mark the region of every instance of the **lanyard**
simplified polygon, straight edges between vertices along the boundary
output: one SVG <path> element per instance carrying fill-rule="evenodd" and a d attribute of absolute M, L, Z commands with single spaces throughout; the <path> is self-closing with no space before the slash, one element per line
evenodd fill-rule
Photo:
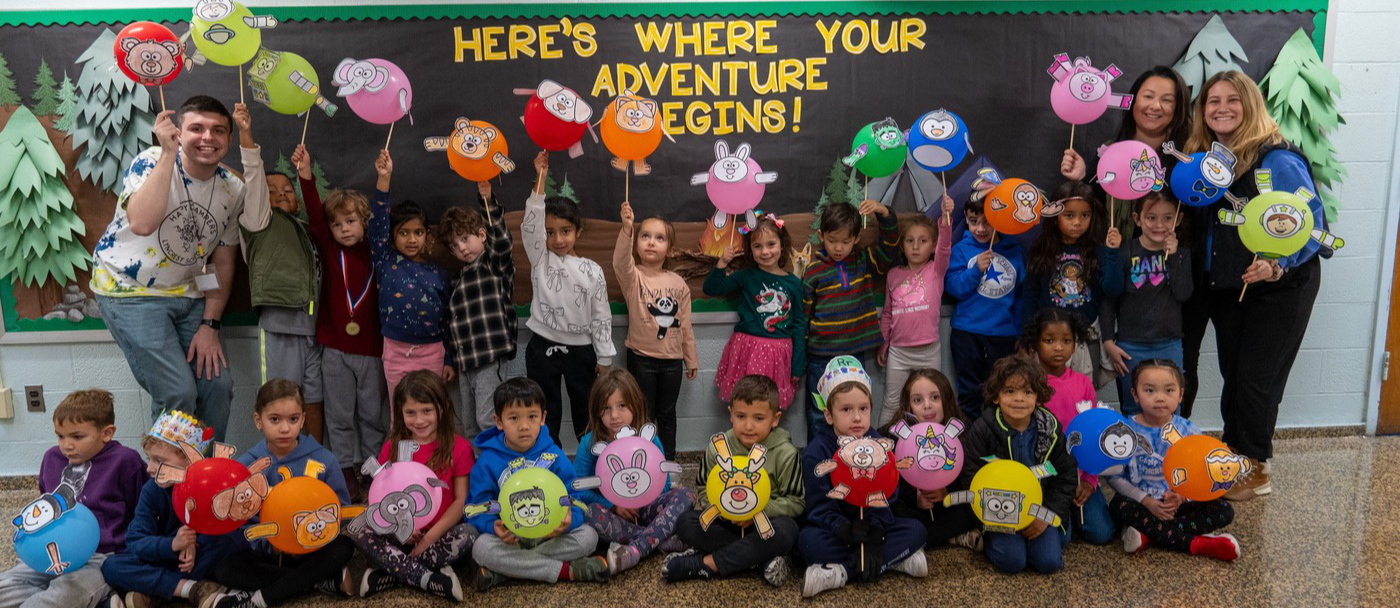
<path fill-rule="evenodd" d="M 341 272 L 343 281 L 346 287 L 346 301 L 352 320 L 356 309 L 360 305 L 369 292 L 373 279 L 373 270 L 371 270 L 361 294 L 357 297 L 352 298 L 348 276 L 348 272 L 343 249 L 339 253 Z"/>

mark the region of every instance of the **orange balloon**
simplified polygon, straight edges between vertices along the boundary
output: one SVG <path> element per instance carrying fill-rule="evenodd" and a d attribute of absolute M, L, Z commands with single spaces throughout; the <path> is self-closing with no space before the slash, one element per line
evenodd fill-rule
<path fill-rule="evenodd" d="M 1020 234 L 1026 232 L 1040 221 L 1040 213 L 1046 201 L 1039 189 L 1024 179 L 1010 178 L 1003 181 L 988 194 L 984 201 L 985 216 L 990 224 L 997 232 L 1010 235 Z"/>
<path fill-rule="evenodd" d="M 459 118 L 454 122 L 454 131 L 449 138 L 436 137 L 427 139 L 424 146 L 431 150 L 441 150 L 445 145 L 451 167 L 463 178 L 476 182 L 488 181 L 503 173 L 514 171 L 515 165 L 508 157 L 509 153 L 507 143 L 501 130 L 489 122 Z"/>
<path fill-rule="evenodd" d="M 313 477 L 297 476 L 285 480 L 273 487 L 264 501 L 260 513 L 260 523 L 249 527 L 245 533 L 248 539 L 266 538 L 276 549 L 289 554 L 305 554 L 324 547 L 339 535 L 342 515 L 339 499 L 333 490 L 324 482 Z"/>
<path fill-rule="evenodd" d="M 610 152 L 620 159 L 631 161 L 642 161 L 656 150 L 664 133 L 659 114 L 659 106 L 655 100 L 635 96 L 629 91 L 616 98 L 606 106 L 600 126 L 602 140 Z"/>
<path fill-rule="evenodd" d="M 1216 499 L 1224 495 L 1234 484 L 1251 472 L 1251 465 L 1248 459 L 1233 452 L 1220 440 L 1204 435 L 1192 435 L 1180 439 L 1170 446 L 1163 460 L 1163 473 L 1169 486 L 1184 498 L 1195 501 L 1204 501 Z"/>

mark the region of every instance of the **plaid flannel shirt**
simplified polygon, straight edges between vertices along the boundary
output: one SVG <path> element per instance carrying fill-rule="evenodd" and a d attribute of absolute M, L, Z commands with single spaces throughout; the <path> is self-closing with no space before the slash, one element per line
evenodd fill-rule
<path fill-rule="evenodd" d="M 512 256 L 512 241 L 510 232 L 503 219 L 503 209 L 497 200 L 490 205 L 486 247 L 477 263 L 462 267 L 454 284 L 450 300 L 450 339 L 458 369 L 465 371 L 478 368 L 496 361 L 513 358 L 516 350 L 517 320 L 512 300 L 515 272 Z"/>

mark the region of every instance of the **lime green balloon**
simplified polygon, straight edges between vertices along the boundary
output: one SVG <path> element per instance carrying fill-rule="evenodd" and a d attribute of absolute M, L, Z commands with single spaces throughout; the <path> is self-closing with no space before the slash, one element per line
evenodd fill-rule
<path fill-rule="evenodd" d="M 1259 195 L 1249 201 L 1241 212 L 1245 222 L 1240 226 L 1240 237 L 1246 248 L 1264 258 L 1280 258 L 1292 255 L 1301 250 L 1309 241 L 1314 224 L 1314 218 L 1305 200 L 1290 192 L 1274 191 Z"/>
<path fill-rule="evenodd" d="M 506 528 L 518 537 L 529 539 L 544 538 L 560 526 L 569 507 L 568 492 L 559 477 L 547 469 L 536 466 L 529 466 L 512 473 L 501 486 L 498 501 L 501 507 L 500 518 Z"/>
<path fill-rule="evenodd" d="M 876 123 L 872 123 L 861 128 L 854 137 L 851 147 L 853 154 L 863 145 L 867 146 L 864 155 L 855 162 L 854 167 L 866 176 L 874 178 L 883 177 L 894 174 L 902 167 L 907 155 L 907 143 L 904 133 L 889 119 Z"/>
<path fill-rule="evenodd" d="M 320 93 L 319 79 L 308 61 L 295 53 L 261 49 L 248 71 L 250 87 L 256 100 L 265 104 L 278 113 L 293 115 L 298 115 L 308 110 L 314 105 L 326 105 Z"/>
<path fill-rule="evenodd" d="M 191 38 L 198 49 L 205 57 L 216 64 L 228 66 L 240 66 L 255 57 L 261 45 L 261 31 L 247 24 L 254 19 L 251 11 L 241 4 L 234 3 L 232 12 L 221 18 L 213 21 L 202 19 L 197 9 L 191 20 Z M 214 15 L 222 14 L 227 11 L 220 10 L 216 13 L 206 13 Z"/>

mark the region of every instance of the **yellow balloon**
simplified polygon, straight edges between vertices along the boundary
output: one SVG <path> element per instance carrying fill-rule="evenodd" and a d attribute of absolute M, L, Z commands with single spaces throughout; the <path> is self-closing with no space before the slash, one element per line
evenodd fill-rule
<path fill-rule="evenodd" d="M 1043 498 L 1040 482 L 1029 468 L 1018 462 L 1007 459 L 998 459 L 985 464 L 973 478 L 970 489 L 976 496 L 972 503 L 972 508 L 978 519 L 990 526 L 1010 528 L 1018 531 L 1028 526 L 1033 518 L 1028 512 L 1031 506 L 1040 504 Z"/>
<path fill-rule="evenodd" d="M 749 459 L 747 456 L 733 456 L 731 471 L 727 471 L 718 465 L 712 468 L 706 481 L 706 491 L 709 502 L 718 508 L 721 517 L 734 522 L 749 521 L 762 512 L 768 503 L 771 491 L 771 483 L 768 472 L 760 468 L 756 471 L 747 471 Z"/>

